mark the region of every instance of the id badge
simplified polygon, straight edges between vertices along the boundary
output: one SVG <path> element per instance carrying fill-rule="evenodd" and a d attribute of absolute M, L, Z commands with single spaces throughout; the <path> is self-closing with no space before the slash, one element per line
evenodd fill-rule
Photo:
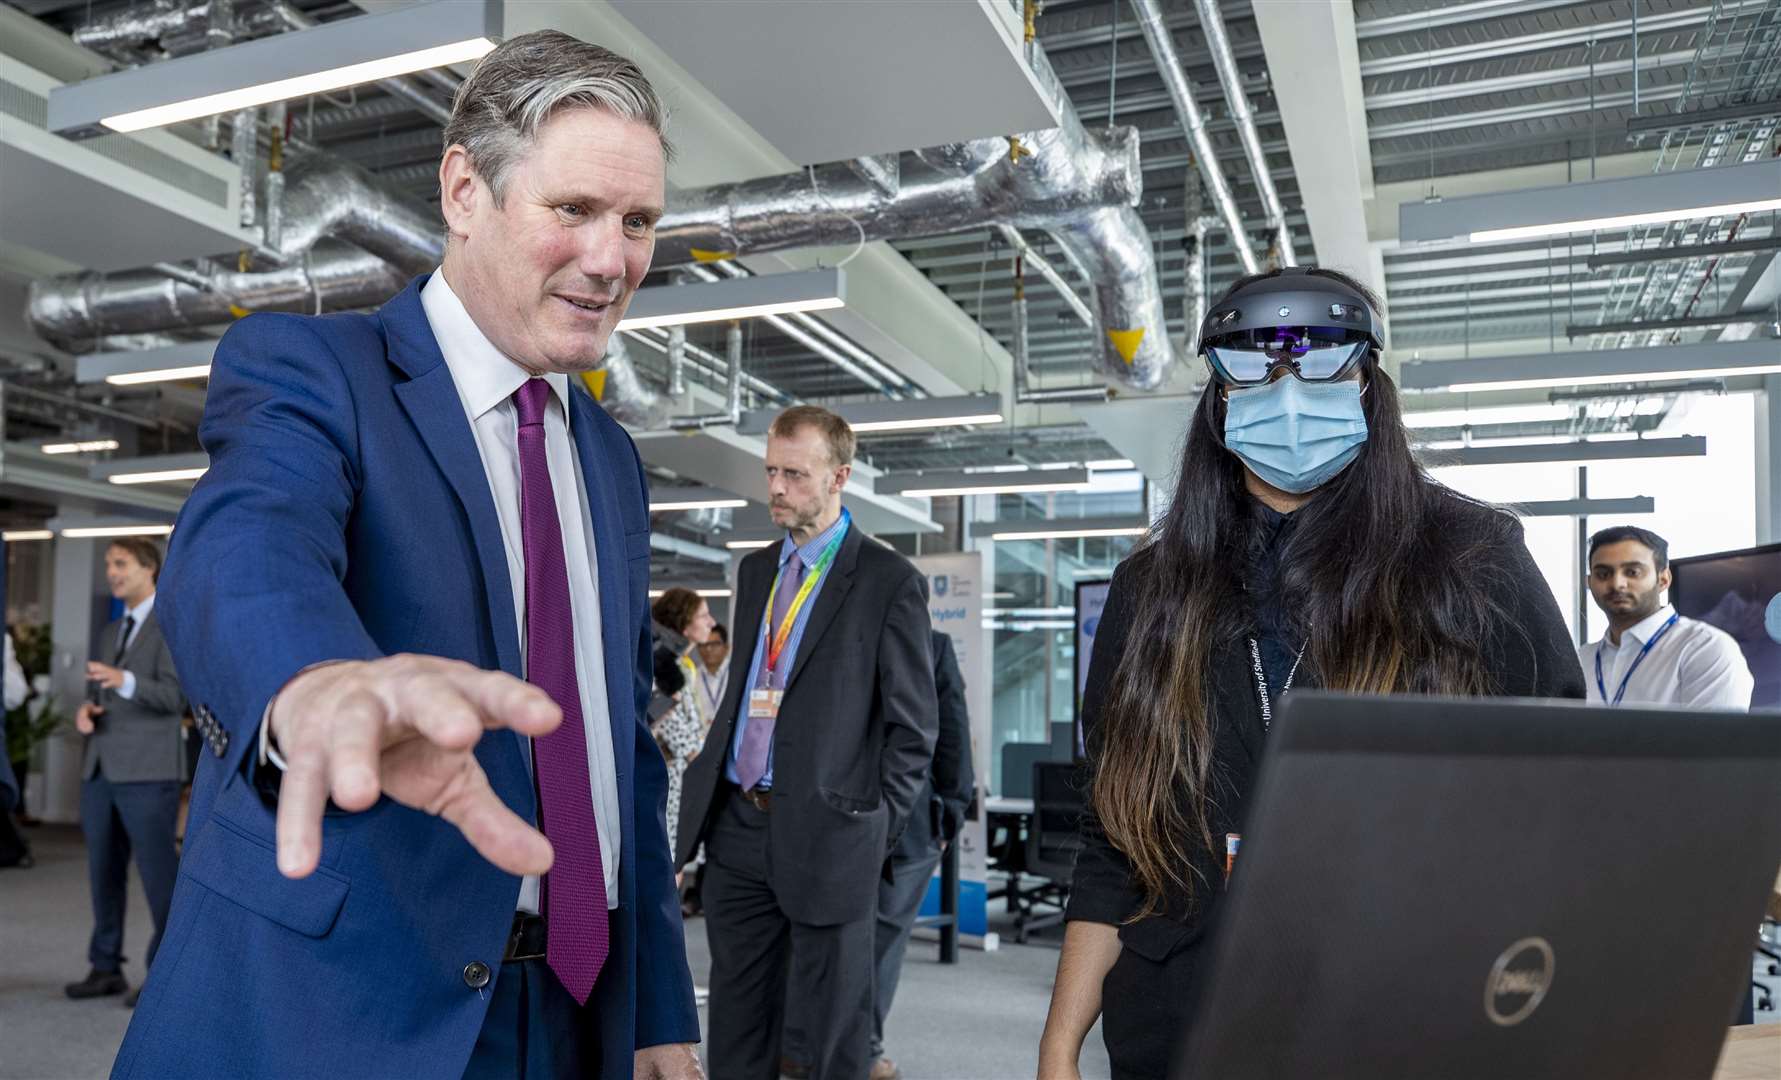
<path fill-rule="evenodd" d="M 1241 843 L 1241 834 L 1233 833 L 1226 833 L 1226 854 L 1225 873 L 1227 880 L 1232 873 Z"/>
<path fill-rule="evenodd" d="M 748 717 L 752 719 L 776 719 L 783 694 L 783 690 L 755 689 L 750 692 Z"/>

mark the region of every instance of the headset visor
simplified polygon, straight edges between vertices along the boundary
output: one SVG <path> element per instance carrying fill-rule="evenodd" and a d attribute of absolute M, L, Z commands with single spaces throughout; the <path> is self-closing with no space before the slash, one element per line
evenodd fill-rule
<path fill-rule="evenodd" d="M 1227 385 L 1242 386 L 1267 383 L 1276 369 L 1284 367 L 1299 378 L 1311 382 L 1337 381 L 1351 373 L 1372 345 L 1367 333 L 1343 327 L 1283 326 L 1239 331 L 1222 335 L 1207 343 L 1204 350 L 1218 379 Z"/>

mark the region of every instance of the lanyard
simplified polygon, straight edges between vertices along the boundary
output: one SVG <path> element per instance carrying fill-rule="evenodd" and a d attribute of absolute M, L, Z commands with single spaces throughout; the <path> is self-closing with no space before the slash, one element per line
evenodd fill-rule
<path fill-rule="evenodd" d="M 1257 640 L 1251 637 L 1248 641 L 1252 659 L 1252 673 L 1256 681 L 1265 732 L 1271 728 L 1272 710 L 1272 700 L 1266 678 Z M 1291 688 L 1303 658 L 1306 646 L 1302 645 L 1285 682 L 1280 690 L 1283 697 Z"/>
<path fill-rule="evenodd" d="M 708 700 L 716 700 L 718 696 L 710 675 L 701 670 L 700 677 Z"/>
<path fill-rule="evenodd" d="M 1598 689 L 1603 702 L 1611 707 L 1618 707 L 1621 703 L 1633 675 L 1646 657 L 1678 621 L 1680 616 L 1678 611 L 1672 615 L 1642 648 L 1622 678 L 1618 689 L 1610 703 L 1604 681 L 1602 658 L 1602 645 L 1598 643 L 1595 658 L 1595 672 Z"/>
<path fill-rule="evenodd" d="M 781 624 L 769 639 L 764 673 L 769 679 L 790 637 L 800 611 L 836 557 L 847 530 L 843 528 L 829 543 L 806 575 L 801 587 L 789 605 Z M 784 575 L 783 566 L 770 592 L 765 614 L 769 627 L 775 599 Z"/>

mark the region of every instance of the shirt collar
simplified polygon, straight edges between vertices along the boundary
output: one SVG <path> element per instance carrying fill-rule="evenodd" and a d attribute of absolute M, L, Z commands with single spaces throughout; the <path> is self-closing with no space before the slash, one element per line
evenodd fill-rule
<path fill-rule="evenodd" d="M 835 538 L 845 533 L 850 523 L 850 514 L 844 507 L 842 513 L 836 522 L 802 546 L 797 545 L 789 532 L 782 542 L 778 563 L 783 567 L 794 553 L 800 558 L 807 570 L 814 567 L 824 551 Z"/>
<path fill-rule="evenodd" d="M 125 615 L 134 620 L 133 626 L 140 626 L 148 616 L 154 607 L 155 595 L 152 591 L 148 598 L 135 607 L 126 609 Z"/>
<path fill-rule="evenodd" d="M 1666 604 L 1653 614 L 1622 633 L 1622 642 L 1630 635 L 1642 644 L 1649 642 L 1675 612 L 1672 605 Z"/>
<path fill-rule="evenodd" d="M 476 324 L 440 270 L 435 271 L 420 292 L 423 308 L 466 412 L 473 421 L 512 397 L 531 375 L 526 370 L 499 351 Z M 566 419 L 569 415 L 568 376 L 562 372 L 543 375 L 560 403 Z"/>

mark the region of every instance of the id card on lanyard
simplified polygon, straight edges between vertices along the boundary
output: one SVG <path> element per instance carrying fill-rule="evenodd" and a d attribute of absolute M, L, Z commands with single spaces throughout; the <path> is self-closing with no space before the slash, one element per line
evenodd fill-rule
<path fill-rule="evenodd" d="M 1595 655 L 1595 674 L 1598 691 L 1604 704 L 1614 708 L 1620 706 L 1632 677 L 1647 656 L 1679 620 L 1680 615 L 1678 611 L 1672 615 L 1641 649 L 1622 678 L 1616 692 L 1610 702 L 1605 685 L 1602 658 L 1602 648 L 1599 643 Z"/>
<path fill-rule="evenodd" d="M 768 634 L 765 661 L 761 669 L 761 681 L 769 685 L 751 688 L 749 696 L 749 719 L 776 719 L 784 694 L 784 690 L 771 688 L 774 674 L 788 644 L 800 613 L 833 562 L 848 530 L 843 529 L 830 541 L 808 573 L 777 628 L 772 627 L 771 618 L 778 590 L 784 578 L 783 566 L 776 577 L 769 595 L 764 617 Z"/>

